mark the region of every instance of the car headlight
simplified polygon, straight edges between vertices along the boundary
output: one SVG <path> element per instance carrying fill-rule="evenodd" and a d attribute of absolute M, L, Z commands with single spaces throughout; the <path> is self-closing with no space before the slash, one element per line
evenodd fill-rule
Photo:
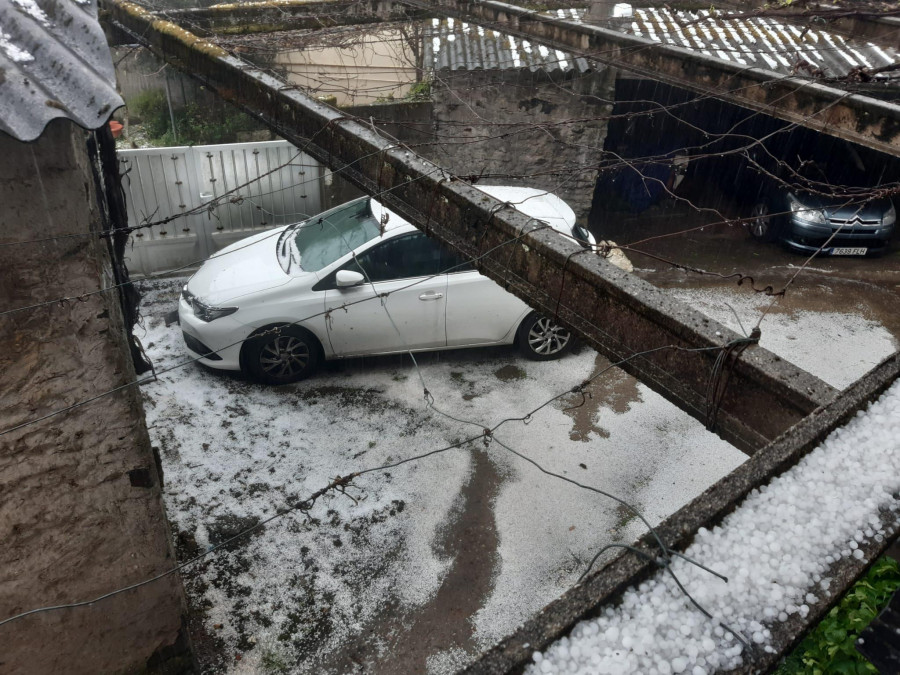
<path fill-rule="evenodd" d="M 187 283 L 182 287 L 181 296 L 187 304 L 191 306 L 196 317 L 205 322 L 210 322 L 214 320 L 234 313 L 238 311 L 238 307 L 213 307 L 203 302 L 188 290 Z"/>
<path fill-rule="evenodd" d="M 591 233 L 585 228 L 579 225 L 574 225 L 572 228 L 572 235 L 580 244 L 586 248 L 589 248 L 596 245 L 596 241 Z"/>
<path fill-rule="evenodd" d="M 792 195 L 788 195 L 788 204 L 791 211 L 800 219 L 804 221 L 816 224 L 825 224 L 827 219 L 823 211 L 819 209 L 807 206 Z"/>
<path fill-rule="evenodd" d="M 882 224 L 886 226 L 893 225 L 896 220 L 896 211 L 894 205 L 891 203 L 888 210 L 884 215 L 882 220 Z"/>
<path fill-rule="evenodd" d="M 216 307 L 210 306 L 202 302 L 194 296 L 191 302 L 195 316 L 202 321 L 207 322 L 230 315 L 238 311 L 238 307 Z"/>

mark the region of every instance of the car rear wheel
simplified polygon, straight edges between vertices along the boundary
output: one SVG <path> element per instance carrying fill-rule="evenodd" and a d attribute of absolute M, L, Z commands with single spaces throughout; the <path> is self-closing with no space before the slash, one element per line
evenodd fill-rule
<path fill-rule="evenodd" d="M 777 240 L 780 233 L 780 222 L 778 218 L 773 215 L 768 202 L 763 200 L 758 200 L 753 206 L 751 212 L 751 218 L 749 224 L 749 230 L 752 236 L 759 241 L 772 242 Z"/>
<path fill-rule="evenodd" d="M 534 360 L 550 360 L 558 358 L 568 351 L 572 347 L 573 339 L 571 333 L 559 324 L 533 312 L 525 318 L 518 329 L 517 338 L 518 348 L 525 357 Z"/>
<path fill-rule="evenodd" d="M 303 329 L 294 325 L 266 330 L 263 334 L 249 339 L 247 343 L 245 364 L 249 375 L 258 380 L 270 384 L 286 384 L 301 380 L 311 375 L 317 368 L 319 361 L 319 346 L 315 336 Z"/>

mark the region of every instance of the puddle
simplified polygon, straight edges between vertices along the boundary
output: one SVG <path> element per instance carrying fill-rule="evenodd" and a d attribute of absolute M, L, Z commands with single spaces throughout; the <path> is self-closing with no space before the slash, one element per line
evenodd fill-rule
<path fill-rule="evenodd" d="M 469 481 L 461 492 L 458 510 L 454 509 L 453 520 L 439 534 L 434 546 L 436 554 L 454 558 L 451 568 L 434 598 L 419 611 L 408 633 L 404 635 L 400 644 L 405 646 L 404 653 L 394 654 L 384 673 L 426 673 L 427 657 L 447 649 L 463 650 L 471 653 L 478 648 L 472 640 L 473 626 L 471 619 L 482 606 L 492 590 L 494 573 L 499 564 L 498 547 L 498 535 L 493 511 L 493 503 L 502 477 L 484 450 L 472 450 L 472 470 Z"/>
<path fill-rule="evenodd" d="M 500 368 L 494 372 L 494 375 L 503 382 L 509 382 L 511 381 L 525 379 L 527 375 L 525 371 L 517 365 L 510 364 Z"/>
<path fill-rule="evenodd" d="M 641 401 L 637 380 L 618 368 L 612 368 L 585 388 L 585 395 L 571 394 L 565 398 L 566 412 L 573 420 L 573 427 L 569 435 L 571 440 L 589 442 L 594 435 L 604 438 L 609 438 L 609 432 L 596 424 L 595 420 L 601 408 L 610 408 L 617 414 L 623 414 L 629 410 L 632 404 Z M 610 363 L 603 355 L 597 354 L 592 376 L 609 367 Z"/>

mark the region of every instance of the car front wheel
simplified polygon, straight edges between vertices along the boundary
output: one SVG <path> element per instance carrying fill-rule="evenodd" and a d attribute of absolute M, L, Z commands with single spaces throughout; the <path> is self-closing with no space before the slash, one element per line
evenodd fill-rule
<path fill-rule="evenodd" d="M 772 213 L 768 202 L 759 199 L 754 205 L 752 209 L 749 225 L 749 229 L 752 236 L 759 241 L 771 242 L 776 241 L 780 233 L 779 230 L 779 220 Z"/>
<path fill-rule="evenodd" d="M 247 342 L 246 365 L 248 372 L 253 378 L 268 384 L 287 384 L 306 378 L 316 370 L 319 360 L 319 350 L 317 340 L 307 331 L 294 325 L 266 330 L 261 335 L 250 338 Z"/>
<path fill-rule="evenodd" d="M 527 358 L 534 360 L 552 360 L 560 357 L 571 348 L 573 340 L 571 333 L 559 324 L 538 314 L 532 313 L 524 319 L 518 330 L 518 347 L 522 354 Z"/>

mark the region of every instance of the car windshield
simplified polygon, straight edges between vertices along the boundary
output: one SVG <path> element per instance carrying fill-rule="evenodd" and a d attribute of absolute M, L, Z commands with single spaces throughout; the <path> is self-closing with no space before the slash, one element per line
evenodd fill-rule
<path fill-rule="evenodd" d="M 285 235 L 279 240 L 277 250 L 280 263 L 285 272 L 289 272 L 292 260 L 298 264 L 305 271 L 318 271 L 334 262 L 347 253 L 379 235 L 380 231 L 378 220 L 374 217 L 370 208 L 369 198 L 362 198 L 321 214 L 300 224 L 287 228 Z M 288 244 L 293 236 L 294 250 L 299 256 L 299 260 L 295 260 Z"/>
<path fill-rule="evenodd" d="M 807 154 L 798 154 L 793 163 L 796 167 L 796 175 L 800 180 L 800 184 L 806 183 L 820 190 L 832 185 L 854 188 L 869 188 L 879 183 L 879 177 L 870 175 L 859 154 L 850 143 L 837 139 L 829 143 L 820 143 Z"/>

